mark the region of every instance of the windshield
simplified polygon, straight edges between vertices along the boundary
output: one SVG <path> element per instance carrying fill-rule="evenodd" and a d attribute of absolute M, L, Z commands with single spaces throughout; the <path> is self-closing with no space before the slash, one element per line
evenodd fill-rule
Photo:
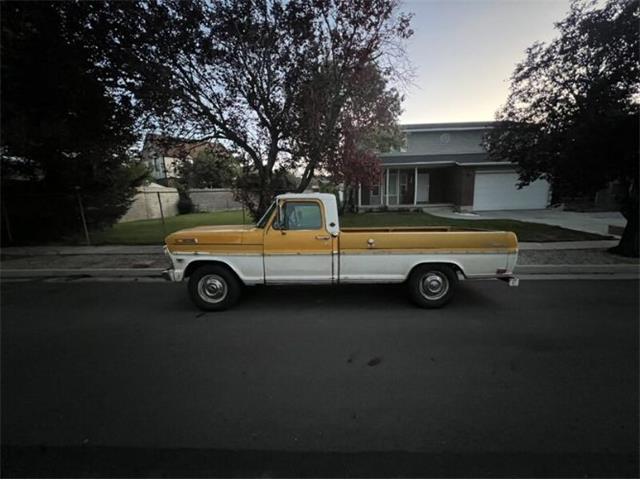
<path fill-rule="evenodd" d="M 273 202 L 269 207 L 265 213 L 263 215 L 258 221 L 256 225 L 256 227 L 260 228 L 264 228 L 273 211 L 275 208 L 276 202 Z"/>

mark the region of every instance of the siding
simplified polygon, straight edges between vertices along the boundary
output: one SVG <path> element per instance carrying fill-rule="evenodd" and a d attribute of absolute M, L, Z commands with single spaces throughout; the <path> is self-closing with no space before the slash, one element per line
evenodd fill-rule
<path fill-rule="evenodd" d="M 419 155 L 424 154 L 436 155 L 441 154 L 463 154 L 486 153 L 481 144 L 485 130 L 454 131 L 416 132 L 407 132 L 407 153 Z"/>

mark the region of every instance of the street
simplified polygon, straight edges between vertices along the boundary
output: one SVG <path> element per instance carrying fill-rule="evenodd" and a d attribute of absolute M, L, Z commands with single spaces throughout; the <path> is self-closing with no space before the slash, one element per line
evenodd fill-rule
<path fill-rule="evenodd" d="M 524 281 L 519 288 L 509 288 L 502 282 L 463 282 L 453 302 L 442 310 L 420 310 L 408 302 L 403 286 L 296 287 L 258 288 L 248 291 L 235 309 L 220 313 L 200 313 L 188 300 L 185 285 L 154 282 L 40 281 L 2 282 L 2 476 L 22 475 L 215 476 L 603 476 L 630 477 L 638 475 L 638 383 L 639 374 L 638 281 L 606 280 Z"/>

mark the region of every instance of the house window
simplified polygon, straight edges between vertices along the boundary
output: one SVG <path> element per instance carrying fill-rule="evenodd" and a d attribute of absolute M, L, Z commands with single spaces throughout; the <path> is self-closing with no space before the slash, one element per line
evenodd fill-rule
<path fill-rule="evenodd" d="M 403 138 L 399 150 L 403 153 L 407 152 L 408 148 L 408 139 L 409 135 L 410 134 L 406 133 Z"/>

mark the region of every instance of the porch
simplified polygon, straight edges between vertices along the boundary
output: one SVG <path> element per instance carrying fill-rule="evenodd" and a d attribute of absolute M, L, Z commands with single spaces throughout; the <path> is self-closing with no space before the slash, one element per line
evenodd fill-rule
<path fill-rule="evenodd" d="M 458 204 L 460 177 L 459 167 L 445 167 L 383 167 L 383 172 L 379 185 L 367 186 L 361 185 L 358 194 L 358 206 L 364 210 L 384 207 L 392 209 L 403 209 L 438 204 Z"/>

